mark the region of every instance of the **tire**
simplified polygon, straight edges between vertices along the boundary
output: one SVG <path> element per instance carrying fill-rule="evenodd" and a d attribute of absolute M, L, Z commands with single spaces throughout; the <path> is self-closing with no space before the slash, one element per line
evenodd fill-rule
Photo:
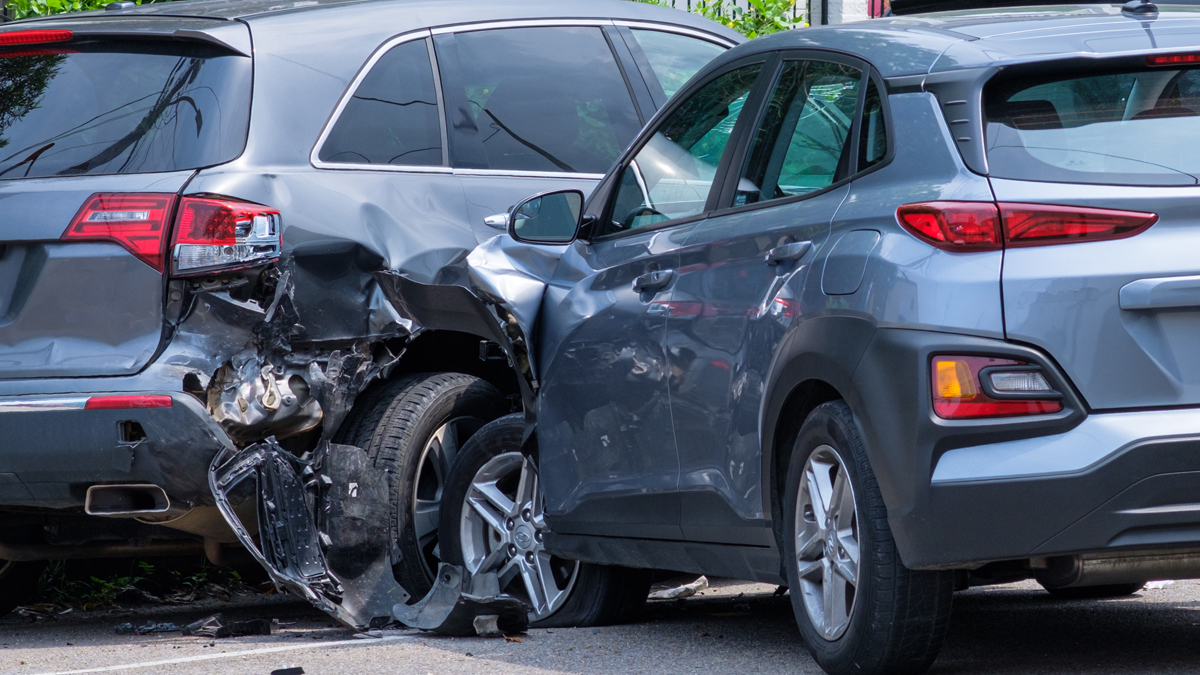
<path fill-rule="evenodd" d="M 1080 587 L 1054 588 L 1043 585 L 1044 589 L 1056 598 L 1068 600 L 1080 600 L 1125 597 L 1140 591 L 1145 586 L 1145 582 L 1133 582 L 1129 583 Z"/>
<path fill-rule="evenodd" d="M 46 562 L 16 562 L 5 560 L 0 560 L 0 617 L 6 615 L 22 604 L 30 600 L 36 595 L 39 577 L 46 566 Z"/>
<path fill-rule="evenodd" d="M 785 563 L 794 613 L 806 646 L 822 669 L 833 675 L 852 673 L 859 675 L 914 675 L 928 669 L 936 658 L 948 628 L 954 584 L 952 571 L 913 571 L 903 566 L 888 524 L 886 508 L 848 405 L 839 400 L 818 406 L 804 422 L 794 446 L 787 477 L 784 501 Z M 829 499 L 811 499 L 812 492 L 829 495 Z M 830 520 L 821 528 L 822 512 L 830 513 Z"/>
<path fill-rule="evenodd" d="M 476 377 L 454 373 L 411 375 L 383 385 L 355 405 L 356 414 L 347 419 L 338 435 L 340 441 L 356 445 L 366 451 L 374 465 L 388 475 L 394 541 L 399 549 L 399 558 L 393 565 L 394 576 L 411 596 L 411 602 L 419 601 L 431 588 L 439 559 L 437 534 L 438 514 L 446 476 L 462 443 L 485 424 L 509 411 L 510 403 L 494 386 Z"/>
<path fill-rule="evenodd" d="M 523 445 L 524 429 L 523 414 L 505 416 L 485 426 L 464 445 L 452 470 L 445 494 L 441 525 L 442 551 L 447 562 L 465 567 L 471 572 L 500 570 L 502 590 L 534 607 L 530 613 L 531 625 L 538 628 L 597 626 L 629 621 L 644 606 L 651 583 L 652 571 L 576 562 L 551 556 L 542 549 L 542 534 L 547 531 L 541 512 L 541 494 L 530 447 Z M 482 482 L 494 482 L 496 491 L 508 499 L 507 514 L 495 506 L 502 499 L 493 493 L 492 501 L 486 500 L 476 486 Z M 553 587 L 534 581 L 533 567 L 544 573 L 535 576 L 539 580 L 553 579 Z M 526 477 L 525 499 L 514 499 L 520 490 L 522 474 Z M 481 509 L 489 509 L 494 527 L 486 523 Z M 519 546 L 515 556 L 507 552 L 509 545 Z M 521 559 L 536 561 L 536 565 L 522 564 Z M 543 601 L 535 605 L 535 594 Z"/>

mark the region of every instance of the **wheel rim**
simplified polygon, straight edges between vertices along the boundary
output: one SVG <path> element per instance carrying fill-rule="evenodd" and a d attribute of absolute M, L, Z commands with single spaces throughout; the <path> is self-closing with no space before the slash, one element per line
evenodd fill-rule
<path fill-rule="evenodd" d="M 458 417 L 450 420 L 438 428 L 430 437 L 423 448 L 414 480 L 413 501 L 411 506 L 412 524 L 417 544 L 421 552 L 420 561 L 427 580 L 432 584 L 440 560 L 438 546 L 438 526 L 441 502 L 446 478 L 461 446 L 473 433 L 483 426 L 484 421 L 471 417 Z M 399 522 L 401 532 L 408 523 Z"/>
<path fill-rule="evenodd" d="M 578 575 L 580 563 L 549 555 L 544 548 L 544 535 L 548 530 L 543 515 L 543 500 L 537 473 L 532 463 L 521 453 L 512 452 L 499 455 L 484 464 L 473 479 L 464 502 L 460 531 L 465 565 L 472 574 L 497 572 L 501 590 L 524 601 L 531 607 L 530 620 L 535 621 L 548 617 L 560 608 L 569 596 Z"/>
<path fill-rule="evenodd" d="M 823 445 L 814 450 L 806 462 L 798 497 L 795 528 L 796 535 L 795 548 L 801 596 L 811 623 L 824 639 L 831 641 L 840 638 L 849 626 L 855 604 L 860 569 L 859 528 L 853 489 L 841 458 L 831 446 Z"/>

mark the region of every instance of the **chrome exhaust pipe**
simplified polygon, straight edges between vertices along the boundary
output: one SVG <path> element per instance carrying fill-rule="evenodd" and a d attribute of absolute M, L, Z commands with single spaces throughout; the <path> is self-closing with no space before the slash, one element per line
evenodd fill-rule
<path fill-rule="evenodd" d="M 1054 588 L 1070 588 L 1142 582 L 1154 580 L 1200 579 L 1200 549 L 1118 553 L 1097 553 L 1074 556 L 1057 556 L 1033 561 L 1035 569 L 1044 561 L 1042 568 L 1037 570 L 1036 578 L 1046 586 Z"/>
<path fill-rule="evenodd" d="M 152 484 L 125 484 L 123 485 L 93 485 L 87 489 L 85 504 L 85 514 L 101 516 L 127 516 L 166 513 L 170 508 L 170 501 L 165 491 L 159 486 Z"/>

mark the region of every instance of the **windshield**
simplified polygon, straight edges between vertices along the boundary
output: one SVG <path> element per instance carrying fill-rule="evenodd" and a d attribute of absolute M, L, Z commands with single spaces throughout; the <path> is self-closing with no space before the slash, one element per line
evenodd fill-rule
<path fill-rule="evenodd" d="M 1200 131 L 1200 69 L 1149 69 L 1138 71 L 1036 80 L 1014 78 L 992 82 L 985 91 L 986 139 L 990 174 L 996 177 L 1057 182 L 1136 185 L 1197 185 L 1200 174 L 1200 156 L 1185 139 L 1196 138 Z"/>
<path fill-rule="evenodd" d="M 173 43 L 91 42 L 50 49 L 0 49 L 0 179 L 97 174 L 146 173 L 193 169 L 227 162 L 240 154 L 245 144 L 249 116 L 251 59 L 201 45 Z"/>

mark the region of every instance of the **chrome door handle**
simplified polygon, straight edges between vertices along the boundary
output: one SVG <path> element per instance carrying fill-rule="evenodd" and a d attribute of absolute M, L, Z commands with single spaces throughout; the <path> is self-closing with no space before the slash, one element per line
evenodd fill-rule
<path fill-rule="evenodd" d="M 800 259 L 812 248 L 812 241 L 802 241 L 783 245 L 774 248 L 769 251 L 765 257 L 765 261 L 768 266 L 776 266 L 782 263 L 795 261 Z"/>
<path fill-rule="evenodd" d="M 632 287 L 635 292 L 640 293 L 657 292 L 663 289 L 670 284 L 675 274 L 675 270 L 656 270 L 640 276 L 635 279 Z"/>

